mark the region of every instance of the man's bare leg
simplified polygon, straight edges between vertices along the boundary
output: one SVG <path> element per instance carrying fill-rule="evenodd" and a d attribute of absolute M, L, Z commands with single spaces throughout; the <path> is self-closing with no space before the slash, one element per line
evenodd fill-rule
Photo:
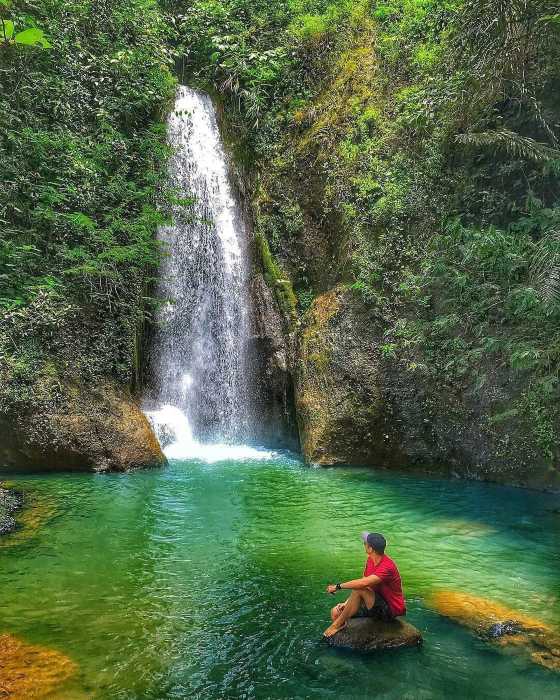
<path fill-rule="evenodd" d="M 346 624 L 347 620 L 357 613 L 363 600 L 368 610 L 375 604 L 375 596 L 374 592 L 368 589 L 361 590 L 353 590 L 350 596 L 347 600 L 341 613 L 325 631 L 323 634 L 324 637 L 331 637 Z"/>
<path fill-rule="evenodd" d="M 338 618 L 344 608 L 346 604 L 346 600 L 345 602 L 341 603 L 338 604 L 331 609 L 331 618 L 333 622 Z"/>

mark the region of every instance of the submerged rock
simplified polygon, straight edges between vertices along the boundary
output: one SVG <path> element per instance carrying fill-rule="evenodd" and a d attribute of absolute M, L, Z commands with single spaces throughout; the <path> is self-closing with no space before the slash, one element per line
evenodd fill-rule
<path fill-rule="evenodd" d="M 37 535 L 39 531 L 53 519 L 58 513 L 57 507 L 50 496 L 43 494 L 32 493 L 26 492 L 24 499 L 22 497 L 22 505 L 21 509 L 17 511 L 17 526 L 14 518 L 14 527 L 9 531 L 11 536 L 0 539 L 0 548 L 7 548 L 16 547 L 23 543 L 28 541 Z"/>
<path fill-rule="evenodd" d="M 508 620 L 504 622 L 500 622 L 496 623 L 489 628 L 487 635 L 490 638 L 496 638 L 501 637 L 505 635 L 512 635 L 519 634 L 522 630 L 522 626 L 516 621 L 512 620 Z"/>
<path fill-rule="evenodd" d="M 9 471 L 50 471 L 65 470 L 88 471 L 123 471 L 131 469 L 164 465 L 166 461 L 156 437 L 147 419 L 131 395 L 124 389 L 113 384 L 108 383 L 95 388 L 73 385 L 65 388 L 63 396 L 56 407 L 48 412 L 39 411 L 21 416 L 0 417 L 0 432 L 3 438 L 0 444 L 0 466 Z"/>
<path fill-rule="evenodd" d="M 390 622 L 386 622 L 369 618 L 353 618 L 348 621 L 347 625 L 333 636 L 325 639 L 330 646 L 365 651 L 369 651 L 385 649 L 393 649 L 418 646 L 422 643 L 422 636 L 418 629 L 402 619 L 396 619 Z"/>
<path fill-rule="evenodd" d="M 540 620 L 519 611 L 515 611 L 500 603 L 461 592 L 451 591 L 439 591 L 433 595 L 430 602 L 435 609 L 442 614 L 469 628 L 481 637 L 504 646 L 510 645 L 518 647 L 528 654 L 532 661 L 551 670 L 560 671 L 560 632 Z"/>
<path fill-rule="evenodd" d="M 27 644 L 17 638 L 7 634 L 0 634 L 0 697 L 12 700 L 24 700 L 28 698 L 38 698 L 47 697 L 75 674 L 77 667 L 73 661 L 59 652 L 46 648 Z"/>
<path fill-rule="evenodd" d="M 21 492 L 10 489 L 3 488 L 0 483 L 0 536 L 12 531 L 16 527 L 16 522 L 13 514 L 23 506 L 23 495 Z"/>

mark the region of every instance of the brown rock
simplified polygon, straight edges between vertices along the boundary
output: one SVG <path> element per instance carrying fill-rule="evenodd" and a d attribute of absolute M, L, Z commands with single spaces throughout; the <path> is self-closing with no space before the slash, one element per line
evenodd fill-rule
<path fill-rule="evenodd" d="M 49 471 L 66 470 L 89 471 L 123 471 L 131 469 L 164 465 L 166 461 L 156 437 L 147 419 L 127 390 L 110 383 L 94 388 L 73 385 L 65 388 L 63 398 L 56 410 L 21 416 L 0 418 L 0 465 L 9 471 L 26 471 L 30 470 Z"/>
<path fill-rule="evenodd" d="M 28 644 L 8 634 L 1 634 L 0 639 L 0 697 L 12 700 L 24 700 L 30 698 L 41 698 L 49 695 L 74 675 L 77 668 L 73 661 L 59 652 L 45 648 Z"/>
<path fill-rule="evenodd" d="M 333 636 L 326 640 L 331 646 L 364 651 L 370 651 L 384 649 L 393 649 L 417 646 L 422 643 L 422 636 L 418 629 L 407 622 L 398 618 L 390 622 L 385 622 L 368 618 L 353 618 L 348 621 L 347 625 Z"/>
<path fill-rule="evenodd" d="M 514 646 L 519 647 L 528 654 L 532 661 L 551 670 L 560 671 L 560 632 L 541 621 L 526 614 L 507 607 L 501 603 L 460 592 L 443 590 L 436 592 L 429 602 L 440 613 L 471 629 L 483 638 L 502 646 Z"/>

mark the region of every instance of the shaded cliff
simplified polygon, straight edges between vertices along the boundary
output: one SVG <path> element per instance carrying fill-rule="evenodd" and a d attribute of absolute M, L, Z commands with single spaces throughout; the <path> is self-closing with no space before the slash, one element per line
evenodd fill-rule
<path fill-rule="evenodd" d="M 250 341 L 250 356 L 254 382 L 253 393 L 255 438 L 259 443 L 269 446 L 297 450 L 299 445 L 294 404 L 294 384 L 292 368 L 294 359 L 293 336 L 289 327 L 289 319 L 284 316 L 279 308 L 272 289 L 266 282 L 262 273 L 256 268 L 251 282 L 252 318 L 253 331 Z"/>
<path fill-rule="evenodd" d="M 348 289 L 338 288 L 317 297 L 307 314 L 300 334 L 296 364 L 296 405 L 304 455 L 309 462 L 323 465 L 344 464 L 369 464 L 379 467 L 393 467 L 405 470 L 424 470 L 438 473 L 546 489 L 560 489 L 559 473 L 538 448 L 532 436 L 533 426 L 529 417 L 510 415 L 503 422 L 488 420 L 498 405 L 513 405 L 523 390 L 523 382 L 512 382 L 511 373 L 487 365 L 488 380 L 482 396 L 444 381 L 434 387 L 432 380 L 413 377 L 399 370 L 391 359 L 383 356 L 383 321 L 367 310 Z"/>
<path fill-rule="evenodd" d="M 465 189 L 480 186 L 490 177 L 485 168 L 459 152 L 438 161 L 428 172 L 423 161 L 438 143 L 433 133 L 425 136 L 427 145 L 413 146 L 385 121 L 412 107 L 406 103 L 400 110 L 385 77 L 378 75 L 384 64 L 375 51 L 380 39 L 366 19 L 355 27 L 344 47 L 326 63 L 324 88 L 310 106 L 297 112 L 282 147 L 285 158 L 262 176 L 256 202 L 257 221 L 303 298 L 314 298 L 308 311 L 303 310 L 295 362 L 297 412 L 304 455 L 308 461 L 323 464 L 347 463 L 435 470 L 449 474 L 541 488 L 560 488 L 558 437 L 560 433 L 555 362 L 548 353 L 556 338 L 558 313 L 555 301 L 540 297 L 530 269 L 538 249 L 534 242 L 534 223 L 504 232 L 490 226 L 486 231 L 443 221 L 450 209 L 461 205 L 471 217 Z M 495 172 L 497 196 L 511 196 L 511 186 Z M 541 183 L 552 204 L 556 195 L 545 174 Z M 443 233 L 434 239 L 434 227 Z"/>

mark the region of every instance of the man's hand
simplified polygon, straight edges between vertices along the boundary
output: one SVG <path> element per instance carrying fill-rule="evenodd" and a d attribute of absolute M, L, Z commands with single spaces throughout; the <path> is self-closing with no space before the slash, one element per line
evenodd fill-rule
<path fill-rule="evenodd" d="M 334 594 L 335 594 L 336 590 L 336 585 L 330 584 L 329 584 L 326 589 L 327 593 Z"/>

